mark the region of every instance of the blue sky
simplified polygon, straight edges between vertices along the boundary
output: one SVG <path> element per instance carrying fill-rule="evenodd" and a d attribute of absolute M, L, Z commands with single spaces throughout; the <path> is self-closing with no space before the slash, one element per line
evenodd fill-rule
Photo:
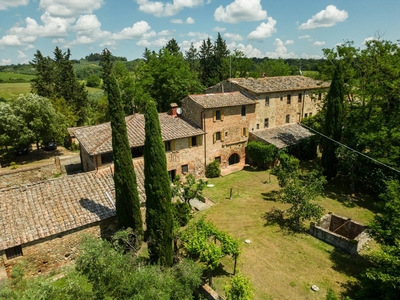
<path fill-rule="evenodd" d="M 322 57 L 322 48 L 332 48 L 346 40 L 354 41 L 355 46 L 362 48 L 365 40 L 380 37 L 394 42 L 400 39 L 400 1 L 396 0 L 197 0 L 172 0 L 164 1 L 142 0 L 0 0 L 0 65 L 26 63 L 32 59 L 38 49 L 45 55 L 53 56 L 54 47 L 58 46 L 63 49 L 70 48 L 74 59 L 79 59 L 91 53 L 99 52 L 106 47 L 111 50 L 114 55 L 126 57 L 130 60 L 142 57 L 145 47 L 156 51 L 172 38 L 177 40 L 182 50 L 187 50 L 192 42 L 198 49 L 202 40 L 210 37 L 214 42 L 219 31 L 231 50 L 235 49 L 242 50 L 247 57 L 318 58 Z"/>

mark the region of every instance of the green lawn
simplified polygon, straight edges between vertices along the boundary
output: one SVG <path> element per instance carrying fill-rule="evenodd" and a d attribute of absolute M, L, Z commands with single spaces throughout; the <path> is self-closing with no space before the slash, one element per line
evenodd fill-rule
<path fill-rule="evenodd" d="M 14 97 L 12 96 L 17 96 L 22 93 L 28 93 L 31 91 L 31 87 L 29 82 L 25 82 L 27 83 L 0 83 L 0 97 L 7 99 L 10 99 Z"/>
<path fill-rule="evenodd" d="M 325 299 L 327 290 L 331 288 L 338 294 L 344 291 L 344 286 L 355 279 L 366 263 L 362 255 L 357 258 L 353 258 L 329 245 L 305 233 L 294 234 L 276 225 L 267 225 L 262 215 L 273 207 L 281 209 L 288 207 L 270 198 L 270 193 L 279 189 L 276 177 L 265 171 L 256 171 L 249 169 L 208 181 L 215 186 L 205 190 L 204 194 L 216 202 L 212 208 L 197 215 L 205 214 L 207 219 L 211 221 L 220 229 L 225 230 L 242 241 L 242 253 L 237 264 L 241 272 L 250 277 L 255 289 L 255 299 Z M 326 196 L 322 197 L 318 201 L 325 209 L 366 224 L 372 219 L 373 213 L 365 207 L 367 202 L 361 195 L 351 195 L 346 193 L 346 187 L 341 181 L 330 183 L 327 189 Z M 223 296 L 223 286 L 228 279 L 233 269 L 233 261 L 228 258 L 223 258 L 223 269 L 219 270 L 214 282 L 215 289 Z M 309 288 L 314 284 L 320 288 L 320 292 L 314 292 Z M 233 188 L 233 198 L 229 200 L 230 188 Z M 247 239 L 251 239 L 250 245 L 243 242 Z M 340 201 L 335 200 L 337 196 Z M 309 226 L 309 222 L 304 225 Z"/>
<path fill-rule="evenodd" d="M 9 72 L 0 72 L 0 82 L 1 80 L 5 81 L 11 79 L 22 79 L 28 81 L 36 77 L 33 75 L 22 74 Z"/>

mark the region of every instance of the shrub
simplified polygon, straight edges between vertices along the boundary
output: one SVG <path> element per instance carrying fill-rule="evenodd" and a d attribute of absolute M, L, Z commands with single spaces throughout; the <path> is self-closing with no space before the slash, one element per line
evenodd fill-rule
<path fill-rule="evenodd" d="M 173 203 L 173 215 L 176 222 L 182 227 L 188 224 L 188 223 L 190 219 L 190 210 L 191 212 L 190 206 L 188 203 L 184 202 L 176 202 L 178 203 Z"/>
<path fill-rule="evenodd" d="M 254 298 L 253 290 L 253 286 L 248 278 L 239 273 L 238 274 L 232 277 L 230 281 L 224 288 L 227 300 L 233 300 L 238 299 L 245 300 L 249 300 Z"/>
<path fill-rule="evenodd" d="M 205 174 L 207 178 L 215 178 L 220 176 L 221 174 L 220 165 L 218 161 L 214 161 L 207 165 Z"/>
<path fill-rule="evenodd" d="M 86 82 L 86 86 L 89 87 L 96 87 L 100 86 L 101 81 L 99 77 L 100 76 L 95 75 L 91 75 L 87 78 Z"/>
<path fill-rule="evenodd" d="M 277 148 L 272 144 L 265 144 L 261 142 L 257 141 L 251 141 L 253 142 L 249 142 L 246 148 L 246 153 L 249 159 L 258 166 L 265 166 L 265 164 L 270 164 L 274 162 L 277 152 Z"/>

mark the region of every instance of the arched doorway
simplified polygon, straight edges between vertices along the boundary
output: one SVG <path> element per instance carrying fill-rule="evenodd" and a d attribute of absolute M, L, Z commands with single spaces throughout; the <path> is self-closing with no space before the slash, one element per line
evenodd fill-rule
<path fill-rule="evenodd" d="M 236 153 L 232 154 L 229 158 L 228 163 L 229 161 L 229 165 L 231 165 L 236 164 L 240 162 L 240 156 Z"/>

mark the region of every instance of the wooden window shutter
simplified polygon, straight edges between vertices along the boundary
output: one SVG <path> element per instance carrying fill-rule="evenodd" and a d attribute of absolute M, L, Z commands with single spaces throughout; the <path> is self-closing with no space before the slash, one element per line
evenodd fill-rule
<path fill-rule="evenodd" d="M 188 140 L 188 144 L 190 149 L 192 146 L 192 137 L 189 137 Z"/>
<path fill-rule="evenodd" d="M 225 141 L 224 140 L 224 133 L 222 130 L 220 133 L 221 138 L 221 142 Z"/>
<path fill-rule="evenodd" d="M 216 133 L 214 133 L 213 136 L 213 141 L 215 144 L 216 140 Z"/>
<path fill-rule="evenodd" d="M 213 122 L 216 122 L 216 112 L 214 109 L 213 114 Z"/>
<path fill-rule="evenodd" d="M 221 116 L 221 121 L 225 120 L 224 119 L 224 110 L 221 109 L 221 114 L 220 112 Z"/>
<path fill-rule="evenodd" d="M 244 130 L 244 136 L 247 137 L 248 135 L 248 131 L 246 127 L 242 129 Z"/>
<path fill-rule="evenodd" d="M 171 151 L 174 151 L 175 149 L 175 140 L 172 140 L 171 143 Z"/>
<path fill-rule="evenodd" d="M 197 145 L 200 146 L 202 145 L 202 140 L 203 136 L 199 135 L 201 136 L 197 136 Z"/>

